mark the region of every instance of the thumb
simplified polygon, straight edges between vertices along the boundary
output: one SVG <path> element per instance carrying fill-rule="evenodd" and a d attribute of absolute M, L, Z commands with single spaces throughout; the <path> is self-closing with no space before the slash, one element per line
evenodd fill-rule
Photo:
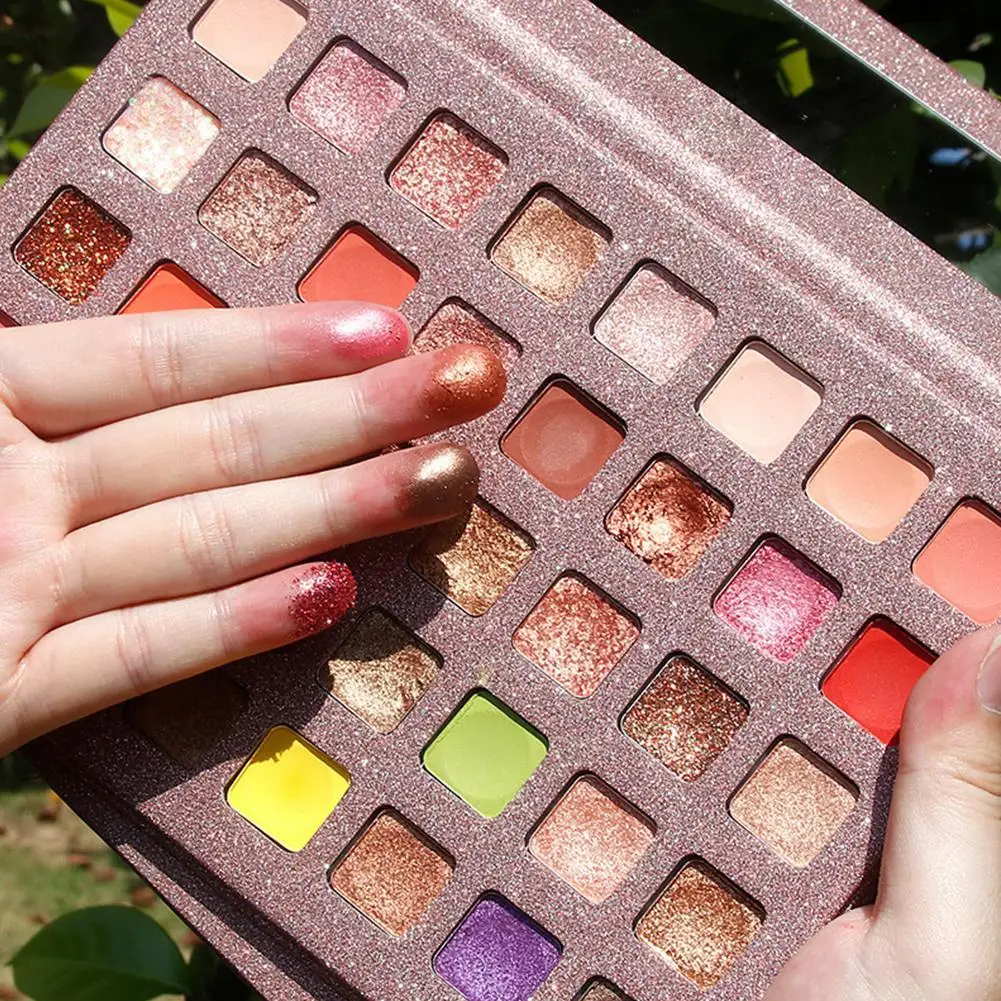
<path fill-rule="evenodd" d="M 906 948 L 910 968 L 917 963 L 924 977 L 943 978 L 943 998 L 985 997 L 1001 983 L 1001 821 L 1001 627 L 966 637 L 938 660 L 917 685 L 908 703 L 900 739 L 900 765 L 892 803 L 874 927 L 887 934 L 886 943 L 896 952 Z"/>

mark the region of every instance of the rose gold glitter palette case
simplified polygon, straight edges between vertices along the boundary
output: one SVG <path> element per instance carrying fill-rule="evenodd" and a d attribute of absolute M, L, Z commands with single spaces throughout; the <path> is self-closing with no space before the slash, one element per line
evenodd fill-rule
<path fill-rule="evenodd" d="M 646 1001 L 762 998 L 778 967 L 822 924 L 868 892 L 877 866 L 903 703 L 939 649 L 1001 613 L 1001 338 L 1001 306 L 990 294 L 597 9 L 576 0 L 311 0 L 156 0 L 3 191 L 0 307 L 19 324 L 129 311 L 366 297 L 404 308 L 420 351 L 463 340 L 491 345 L 509 370 L 509 395 L 498 411 L 457 433 L 483 465 L 481 494 L 467 519 L 348 551 L 362 596 L 355 613 L 328 634 L 146 697 L 38 741 L 32 752 L 58 789 L 259 991 L 272 998 Z M 895 46 L 925 66 L 910 89 L 988 145 L 996 122 L 940 64 L 854 2 L 821 5 L 826 30 L 892 76 Z"/>

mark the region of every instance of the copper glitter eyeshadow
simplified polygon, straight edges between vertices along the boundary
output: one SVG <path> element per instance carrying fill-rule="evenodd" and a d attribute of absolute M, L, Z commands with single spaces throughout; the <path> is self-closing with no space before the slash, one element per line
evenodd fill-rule
<path fill-rule="evenodd" d="M 816 930 L 875 885 L 905 701 L 937 655 L 965 632 L 1001 619 L 1001 438 L 995 417 L 1001 306 L 760 127 L 582 0 L 399 0 L 155 0 L 1 190 L 0 326 L 81 319 L 201 309 L 368 299 L 404 311 L 419 354 L 475 343 L 499 357 L 509 386 L 496 410 L 446 434 L 467 449 L 469 511 L 440 524 L 352 546 L 339 556 L 358 580 L 358 606 L 321 634 L 146 695 L 33 743 L 29 754 L 48 780 L 262 996 L 286 1001 L 531 1001 L 762 1001 L 777 971 Z M 854 25 L 873 59 L 886 25 L 849 0 L 789 0 Z M 429 422 L 445 391 L 461 396 L 483 372 L 457 371 L 426 394 Z M 915 80 L 955 76 L 925 59 Z M 441 501 L 425 482 L 420 509 L 433 517 Z"/>

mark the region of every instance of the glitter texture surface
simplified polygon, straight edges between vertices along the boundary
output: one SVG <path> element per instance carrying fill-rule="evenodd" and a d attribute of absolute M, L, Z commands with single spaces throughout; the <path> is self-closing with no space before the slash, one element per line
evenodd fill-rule
<path fill-rule="evenodd" d="M 28 229 L 15 246 L 14 258 L 22 267 L 53 292 L 72 304 L 82 304 L 95 292 L 103 279 L 123 255 L 131 242 L 131 236 L 116 220 L 74 188 L 65 188 L 56 195 L 39 217 Z"/>
<path fill-rule="evenodd" d="M 650 945 L 680 973 L 702 990 L 709 990 L 722 978 L 750 944 L 760 929 L 762 922 L 758 913 L 744 902 L 718 873 L 704 862 L 698 861 L 685 865 L 636 925 L 636 933 L 640 940 Z"/>
<path fill-rule="evenodd" d="M 153 77 L 130 100 L 125 109 L 104 135 L 103 144 L 108 153 L 157 191 L 166 194 L 174 191 L 205 153 L 220 131 L 219 121 L 205 109 L 164 77 Z"/>
<path fill-rule="evenodd" d="M 424 129 L 391 172 L 389 182 L 392 188 L 441 225 L 450 229 L 458 229 L 470 218 L 498 184 L 506 169 L 507 162 L 504 154 L 464 123 L 452 115 L 444 114 L 434 118 Z"/>
<path fill-rule="evenodd" d="M 773 538 L 763 542 L 718 595 L 713 606 L 715 613 L 754 646 L 777 661 L 786 663 L 794 659 L 806 645 L 840 600 L 840 587 L 826 574 L 799 552 L 780 539 Z"/>
<path fill-rule="evenodd" d="M 499 268 L 538 297 L 552 305 L 568 301 L 580 287 L 589 273 L 608 249 L 610 239 L 603 227 L 553 189 L 544 189 L 533 196 L 495 243 L 491 252 L 491 259 Z"/>
<path fill-rule="evenodd" d="M 398 76 L 363 49 L 349 40 L 341 40 L 335 44 L 317 65 L 291 99 L 289 107 L 293 116 L 340 150 L 353 154 L 360 153 L 375 137 L 387 117 L 401 105 L 406 96 L 406 85 Z"/>
<path fill-rule="evenodd" d="M 581 699 L 591 696 L 636 640 L 640 631 L 634 620 L 617 609 L 603 592 L 578 577 L 569 575 L 561 578 L 552 586 L 514 634 L 514 646 L 524 656 L 572 694 Z"/>
<path fill-rule="evenodd" d="M 298 636 L 305 636 L 330 627 L 337 622 L 354 606 L 357 596 L 357 584 L 351 569 L 343 563 L 330 562 L 309 567 L 304 573 L 294 579 L 288 598 L 288 613 Z"/>
<path fill-rule="evenodd" d="M 823 851 L 855 807 L 858 796 L 845 779 L 836 777 L 829 767 L 819 761 L 799 742 L 786 740 L 775 747 L 731 800 L 729 810 L 732 817 L 769 846 L 776 853 L 796 868 L 805 868 Z"/>
<path fill-rule="evenodd" d="M 407 821 L 392 811 L 383 811 L 375 818 L 331 872 L 331 887 L 367 917 L 394 937 L 403 936 L 422 921 L 428 910 L 452 879 L 453 864 Z"/>
<path fill-rule="evenodd" d="M 632 1001 L 615 987 L 605 982 L 592 982 L 575 1001 Z"/>
<path fill-rule="evenodd" d="M 677 462 L 670 459 L 656 459 L 645 471 L 606 518 L 606 529 L 633 552 L 669 580 L 681 579 L 693 571 L 709 547 L 726 527 L 731 515 L 730 506 Z"/>
<path fill-rule="evenodd" d="M 531 558 L 534 546 L 530 537 L 479 498 L 472 507 L 467 517 L 453 520 L 433 527 L 410 555 L 410 566 L 418 573 L 471 615 L 482 615 L 498 601 Z"/>
<path fill-rule="evenodd" d="M 509 901 L 498 895 L 488 895 L 481 899 L 455 930 L 434 959 L 434 970 L 468 1001 L 529 1001 L 559 962 L 562 947 L 528 916 Z"/>
<path fill-rule="evenodd" d="M 656 264 L 647 264 L 635 273 L 593 325 L 596 339 L 655 384 L 665 384 L 704 340 L 716 322 L 715 310 L 680 280 Z"/>
<path fill-rule="evenodd" d="M 520 345 L 489 320 L 466 303 L 454 299 L 446 302 L 436 311 L 416 337 L 414 343 L 415 352 L 424 353 L 463 343 L 477 344 L 493 352 L 501 361 L 508 373 L 517 362 L 521 354 Z"/>
<path fill-rule="evenodd" d="M 540 823 L 529 841 L 529 850 L 541 862 L 593 904 L 603 903 L 619 888 L 651 845 L 655 837 L 653 824 L 603 782 L 592 776 L 585 776 L 577 780 Z"/>
<path fill-rule="evenodd" d="M 441 659 L 410 632 L 380 609 L 371 609 L 364 613 L 327 664 L 321 681 L 335 698 L 379 733 L 390 733 L 399 725 L 420 699 L 439 671 Z"/>
<path fill-rule="evenodd" d="M 725 750 L 748 717 L 748 709 L 712 676 L 685 656 L 672 657 L 622 717 L 622 731 L 685 782 L 695 782 Z"/>
<path fill-rule="evenodd" d="M 198 218 L 204 227 L 255 266 L 262 267 L 272 262 L 297 233 L 316 206 L 317 195 L 286 169 L 262 153 L 251 151 L 241 158 L 199 209 Z"/>

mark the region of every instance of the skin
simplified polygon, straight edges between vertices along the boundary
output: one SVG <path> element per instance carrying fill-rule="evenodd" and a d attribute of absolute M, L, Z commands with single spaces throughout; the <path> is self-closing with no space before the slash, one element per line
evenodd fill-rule
<path fill-rule="evenodd" d="M 408 358 L 410 331 L 400 314 L 355 303 L 94 320 L 4 331 L 0 348 L 0 753 L 59 725 L 159 686 L 302 636 L 302 620 L 290 610 L 304 567 L 288 565 L 358 540 L 452 517 L 467 507 L 476 487 L 474 461 L 460 448 L 435 446 L 363 459 L 390 445 L 446 428 L 489 411 L 504 396 L 503 370 L 487 351 L 468 346 Z M 1001 627 L 969 636 L 941 658 L 914 690 L 902 729 L 900 766 L 877 903 L 839 918 L 809 942 L 778 976 L 766 1001 L 1001 1001 Z"/>

